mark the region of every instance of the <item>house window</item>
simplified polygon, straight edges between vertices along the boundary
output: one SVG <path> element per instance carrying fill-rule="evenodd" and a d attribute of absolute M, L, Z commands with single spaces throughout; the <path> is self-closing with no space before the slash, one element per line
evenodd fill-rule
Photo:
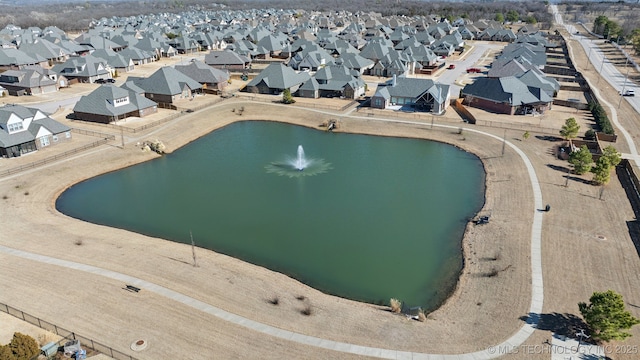
<path fill-rule="evenodd" d="M 58 141 L 58 136 L 57 135 L 53 135 L 53 141 L 56 142 Z"/>
<path fill-rule="evenodd" d="M 71 138 L 71 133 L 72 132 L 68 131 L 66 132 L 65 133 L 65 137 L 67 138 Z"/>
<path fill-rule="evenodd" d="M 130 103 L 129 102 L 129 98 L 127 97 L 124 97 L 120 98 L 114 99 L 114 106 L 116 107 Z"/>
<path fill-rule="evenodd" d="M 48 136 L 44 136 L 40 138 L 41 145 L 42 147 L 46 147 L 46 146 L 50 145 L 50 141 Z"/>
<path fill-rule="evenodd" d="M 23 126 L 22 122 L 18 122 L 16 123 L 12 123 L 8 124 L 8 131 L 9 133 L 16 132 L 22 130 L 23 130 Z"/>
<path fill-rule="evenodd" d="M 382 99 L 380 98 L 375 98 L 374 104 L 377 106 L 382 106 Z"/>

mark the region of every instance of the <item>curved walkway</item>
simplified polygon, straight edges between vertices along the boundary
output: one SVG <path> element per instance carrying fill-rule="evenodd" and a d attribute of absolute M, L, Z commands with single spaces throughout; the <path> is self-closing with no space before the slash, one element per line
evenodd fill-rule
<path fill-rule="evenodd" d="M 281 329 L 252 320 L 226 311 L 172 290 L 138 278 L 110 270 L 10 248 L 0 245 L 0 252 L 30 260 L 68 268 L 98 275 L 124 282 L 179 302 L 224 320 L 264 334 L 307 345 L 358 355 L 392 359 L 452 359 L 469 360 L 490 359 L 498 357 L 515 349 L 527 340 L 534 331 L 540 319 L 543 303 L 543 282 L 541 252 L 542 213 L 540 210 L 543 206 L 541 189 L 533 166 L 526 154 L 512 143 L 492 134 L 469 128 L 464 128 L 465 131 L 477 133 L 494 139 L 498 141 L 503 141 L 521 157 L 527 169 L 531 183 L 534 198 L 533 219 L 531 231 L 531 261 L 532 289 L 529 319 L 515 334 L 502 343 L 490 346 L 483 350 L 471 353 L 459 354 L 433 354 L 410 352 L 363 346 L 318 338 Z M 409 124 L 424 125 L 417 122 L 353 116 L 347 116 L 353 118 L 365 119 L 369 121 L 379 121 Z M 458 126 L 440 125 L 434 123 L 436 127 L 458 129 Z"/>

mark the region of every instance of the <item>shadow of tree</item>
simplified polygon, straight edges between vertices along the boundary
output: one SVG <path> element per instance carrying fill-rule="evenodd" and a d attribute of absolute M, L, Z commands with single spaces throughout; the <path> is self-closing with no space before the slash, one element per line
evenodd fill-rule
<path fill-rule="evenodd" d="M 556 142 L 558 141 L 562 141 L 563 139 L 559 137 L 555 136 L 545 135 L 536 135 L 535 137 L 540 140 Z"/>
<path fill-rule="evenodd" d="M 591 180 L 586 179 L 573 176 L 568 176 L 569 180 L 582 183 L 588 185 L 594 185 L 594 182 Z"/>
<path fill-rule="evenodd" d="M 551 168 L 551 169 L 565 173 L 569 173 L 570 171 L 570 169 L 566 167 L 562 166 L 560 166 L 552 164 L 547 164 L 547 167 Z"/>
<path fill-rule="evenodd" d="M 529 315 L 520 317 L 520 319 L 528 324 L 534 325 L 537 329 L 550 331 L 558 335 L 578 340 L 576 334 L 583 330 L 588 331 L 588 326 L 582 319 L 576 315 L 567 313 L 555 313 L 535 314 L 530 313 Z"/>

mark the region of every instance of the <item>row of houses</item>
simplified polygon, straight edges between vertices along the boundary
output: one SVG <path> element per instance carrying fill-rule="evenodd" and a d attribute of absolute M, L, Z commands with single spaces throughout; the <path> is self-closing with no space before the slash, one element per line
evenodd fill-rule
<path fill-rule="evenodd" d="M 246 92 L 279 94 L 288 88 L 295 96 L 314 98 L 325 97 L 360 98 L 367 88 L 362 75 L 373 75 L 391 79 L 381 83 L 370 103 L 375 108 L 410 107 L 415 110 L 442 113 L 449 102 L 449 86 L 407 76 L 438 66 L 438 60 L 464 48 L 464 40 L 472 38 L 519 43 L 521 38 L 532 37 L 520 45 L 505 48 L 502 60 L 497 60 L 489 76 L 466 87 L 467 101 L 473 106 L 492 100 L 499 112 L 515 113 L 528 106 L 541 110 L 557 86 L 541 74 L 541 42 L 533 29 L 527 29 L 519 36 L 506 35 L 511 31 L 491 22 L 472 25 L 467 20 L 455 25 L 434 17 L 383 18 L 376 14 L 320 13 L 265 9 L 240 12 L 218 11 L 189 12 L 176 16 L 157 14 L 95 20 L 90 30 L 73 39 L 55 27 L 21 29 L 11 25 L 0 31 L 0 84 L 12 95 L 33 95 L 52 92 L 76 82 L 96 83 L 120 75 L 161 58 L 207 51 L 203 62 L 195 60 L 172 67 L 163 67 L 148 77 L 130 77 L 120 86 L 105 84 L 80 99 L 74 108 L 74 118 L 83 120 L 107 123 L 133 116 L 143 117 L 156 112 L 159 105 L 192 97 L 201 92 L 223 91 L 229 79 L 229 71 L 249 71 L 256 59 L 280 60 L 269 65 L 247 84 Z M 70 130 L 37 110 L 12 105 L 0 108 L 0 156 L 13 157 L 70 138 Z"/>
<path fill-rule="evenodd" d="M 39 66 L 52 72 L 38 70 L 41 86 L 26 86 L 25 82 L 16 79 L 33 79 L 33 74 L 18 74 L 6 79 L 12 95 L 36 94 L 50 91 L 54 88 L 48 81 L 54 81 L 58 89 L 74 82 L 92 82 L 123 74 L 141 65 L 178 54 L 194 54 L 200 51 L 214 51 L 219 54 L 206 58 L 205 63 L 215 67 L 236 70 L 249 69 L 253 59 L 285 58 L 294 69 L 315 71 L 317 67 L 333 62 L 357 70 L 362 74 L 388 77 L 413 74 L 434 67 L 438 57 L 450 55 L 464 46 L 464 39 L 480 37 L 483 32 L 495 30 L 503 25 L 490 21 L 481 21 L 474 25 L 467 20 L 456 26 L 434 16 L 413 18 L 395 17 L 384 18 L 378 14 L 323 13 L 285 10 L 264 9 L 241 11 L 192 11 L 173 16 L 157 14 L 95 20 L 89 30 L 72 39 L 56 27 L 23 29 L 10 25 L 0 31 L 0 69 L 21 71 Z M 492 40 L 511 41 L 510 37 Z"/>

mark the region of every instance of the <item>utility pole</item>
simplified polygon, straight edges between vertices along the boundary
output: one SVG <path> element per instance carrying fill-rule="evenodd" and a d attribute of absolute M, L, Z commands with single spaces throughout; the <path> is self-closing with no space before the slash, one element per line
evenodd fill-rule
<path fill-rule="evenodd" d="M 619 109 L 621 105 L 622 99 L 624 97 L 626 85 L 628 77 L 629 69 L 628 64 L 629 58 L 627 55 L 627 60 L 625 64 L 625 66 L 627 69 L 625 76 L 625 78 L 622 89 L 620 94 L 620 98 L 618 106 L 618 110 Z"/>
<path fill-rule="evenodd" d="M 601 65 L 599 73 L 599 75 L 597 83 L 599 84 L 601 78 L 603 77 L 602 72 L 606 56 L 605 58 L 605 55 L 603 51 L 602 56 L 603 56 Z"/>
<path fill-rule="evenodd" d="M 193 264 L 194 267 L 197 267 L 196 256 L 195 249 L 195 245 L 192 234 L 191 229 L 190 231 L 190 235 L 192 248 Z"/>
<path fill-rule="evenodd" d="M 505 151 L 506 139 L 506 130 L 505 128 L 503 138 L 502 149 L 501 156 L 504 156 Z"/>

